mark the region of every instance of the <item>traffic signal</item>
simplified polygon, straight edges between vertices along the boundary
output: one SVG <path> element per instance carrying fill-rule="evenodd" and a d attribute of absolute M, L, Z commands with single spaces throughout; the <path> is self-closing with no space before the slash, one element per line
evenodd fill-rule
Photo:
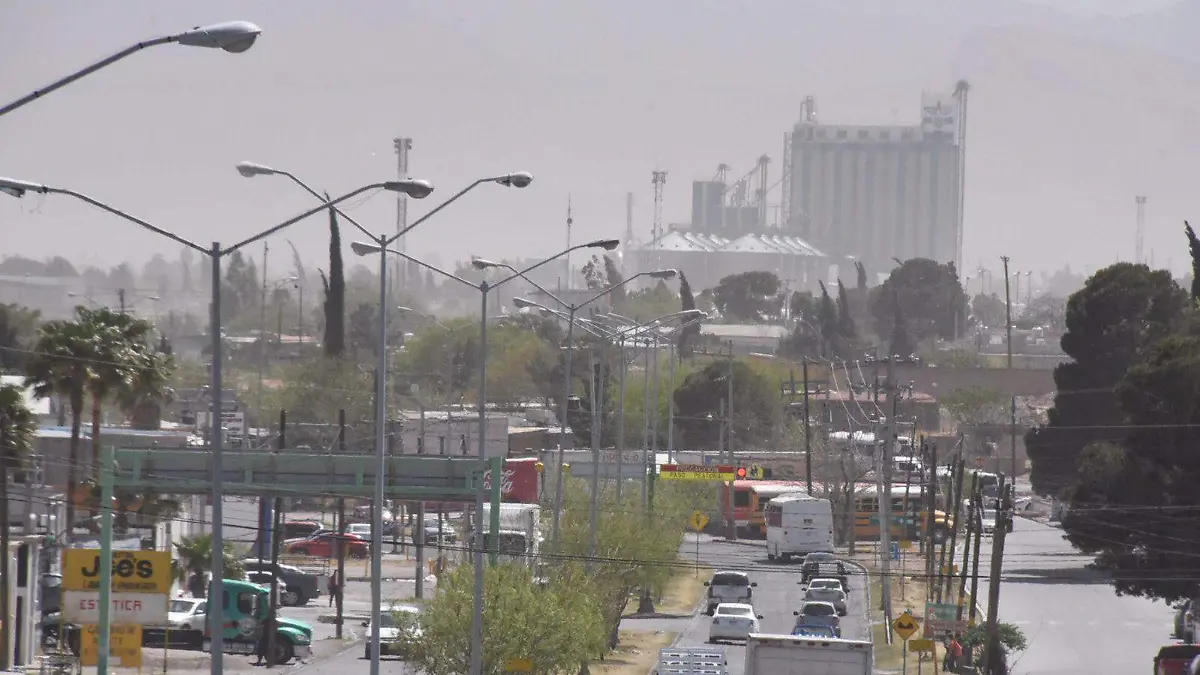
<path fill-rule="evenodd" d="M 746 479 L 747 475 L 747 470 L 743 467 L 738 467 L 736 471 L 736 475 L 737 479 Z"/>

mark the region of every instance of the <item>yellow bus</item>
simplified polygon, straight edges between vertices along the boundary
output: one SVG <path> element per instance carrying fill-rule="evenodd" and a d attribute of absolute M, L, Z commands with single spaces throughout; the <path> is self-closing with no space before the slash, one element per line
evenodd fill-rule
<path fill-rule="evenodd" d="M 892 486 L 891 494 L 890 535 L 892 541 L 913 540 L 920 536 L 925 536 L 929 520 L 929 511 L 922 499 L 921 486 L 916 484 Z M 878 540 L 880 533 L 878 490 L 873 485 L 855 492 L 855 539 L 861 541 Z M 953 528 L 953 521 L 946 512 L 934 509 L 933 539 L 940 544 L 948 538 Z"/>

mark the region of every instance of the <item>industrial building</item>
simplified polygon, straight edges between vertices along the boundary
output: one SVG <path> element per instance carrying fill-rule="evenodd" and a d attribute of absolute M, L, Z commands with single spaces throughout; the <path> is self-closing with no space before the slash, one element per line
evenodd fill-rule
<path fill-rule="evenodd" d="M 723 276 L 758 270 L 773 270 L 795 290 L 816 290 L 819 281 L 832 282 L 861 260 L 872 274 L 886 275 L 899 260 L 920 257 L 961 265 L 963 168 L 967 85 L 960 82 L 953 94 L 923 93 L 919 117 L 912 125 L 856 126 L 822 124 L 818 119 L 814 97 L 804 99 L 799 121 L 785 134 L 781 175 L 771 181 L 769 156 L 761 155 L 748 173 L 730 182 L 728 165 L 720 164 L 713 179 L 692 182 L 692 209 L 690 222 L 663 227 L 661 207 L 667 172 L 653 171 L 654 219 L 647 242 L 639 245 L 634 241 L 632 221 L 628 224 L 627 245 L 636 272 L 665 267 L 683 268 L 695 288 L 713 287 Z"/>

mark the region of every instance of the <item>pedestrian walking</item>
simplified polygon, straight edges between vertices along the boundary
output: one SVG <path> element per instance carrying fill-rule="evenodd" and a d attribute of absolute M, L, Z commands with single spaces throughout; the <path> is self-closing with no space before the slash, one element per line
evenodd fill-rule
<path fill-rule="evenodd" d="M 945 669 L 948 672 L 956 672 L 962 660 L 963 652 L 963 646 L 960 641 L 961 635 L 956 632 L 951 638 L 947 648 L 947 663 Z"/>
<path fill-rule="evenodd" d="M 334 571 L 329 578 L 328 584 L 329 606 L 332 607 L 340 589 L 341 581 L 336 570 Z"/>
<path fill-rule="evenodd" d="M 268 611 L 268 615 L 261 625 L 259 638 L 256 645 L 255 654 L 257 661 L 252 665 L 261 666 L 263 663 L 263 659 L 267 659 L 269 666 L 274 664 L 268 652 L 269 648 L 269 635 L 274 630 L 275 620 L 274 614 Z"/>

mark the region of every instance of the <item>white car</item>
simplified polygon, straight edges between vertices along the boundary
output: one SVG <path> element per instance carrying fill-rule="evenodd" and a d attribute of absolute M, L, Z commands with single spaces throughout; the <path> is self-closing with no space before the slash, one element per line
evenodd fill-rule
<path fill-rule="evenodd" d="M 206 627 L 206 600 L 196 598 L 178 598 L 171 601 L 168 613 L 168 624 L 171 630 L 194 631 L 203 631 Z"/>
<path fill-rule="evenodd" d="M 750 634 L 761 632 L 759 620 L 764 617 L 755 614 L 752 606 L 748 604 L 736 603 L 721 603 L 715 609 L 710 627 L 708 642 L 713 643 L 736 640 L 741 641 L 748 639 Z"/>
<path fill-rule="evenodd" d="M 380 656 L 390 655 L 406 657 L 406 643 L 420 638 L 421 630 L 417 624 L 420 616 L 421 608 L 409 605 L 399 605 L 391 607 L 388 611 L 382 611 L 380 629 Z M 365 629 L 364 659 L 371 659 L 371 642 L 372 628 L 369 621 L 364 621 L 362 625 Z M 403 635 L 403 631 L 409 631 L 409 636 Z"/>
<path fill-rule="evenodd" d="M 810 582 L 804 598 L 806 602 L 825 602 L 833 605 L 839 617 L 840 616 L 845 616 L 847 612 L 846 596 L 845 592 L 838 588 L 831 588 L 827 587 L 819 588 L 813 588 Z"/>
<path fill-rule="evenodd" d="M 997 517 L 997 511 L 993 509 L 984 509 L 981 518 L 983 534 L 989 535 L 993 534 L 995 530 Z"/>
<path fill-rule="evenodd" d="M 817 578 L 810 581 L 808 585 L 808 589 L 831 589 L 841 591 L 848 595 L 848 590 L 843 587 L 841 580 L 830 578 Z"/>
<path fill-rule="evenodd" d="M 814 601 L 808 601 L 803 604 L 800 610 L 792 613 L 797 617 L 794 632 L 801 631 L 804 626 L 825 626 L 833 629 L 837 635 L 841 636 L 840 618 L 834 605 L 828 602 Z"/>
<path fill-rule="evenodd" d="M 345 532 L 359 537 L 370 542 L 372 539 L 372 526 L 368 523 L 351 523 L 346 527 Z"/>

